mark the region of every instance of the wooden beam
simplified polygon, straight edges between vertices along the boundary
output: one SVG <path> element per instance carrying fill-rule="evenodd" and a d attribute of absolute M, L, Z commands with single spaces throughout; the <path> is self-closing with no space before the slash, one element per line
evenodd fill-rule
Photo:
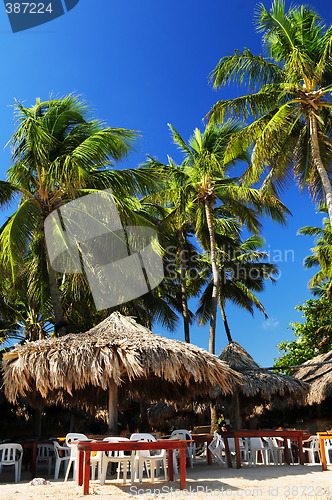
<path fill-rule="evenodd" d="M 118 399 L 118 387 L 113 379 L 109 385 L 109 395 L 108 410 L 109 414 L 108 431 L 111 434 L 118 435 L 118 411 L 117 407 Z"/>

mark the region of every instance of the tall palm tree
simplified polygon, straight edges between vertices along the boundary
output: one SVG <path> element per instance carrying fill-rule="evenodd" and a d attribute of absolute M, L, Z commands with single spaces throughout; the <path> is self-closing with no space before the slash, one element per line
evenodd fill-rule
<path fill-rule="evenodd" d="M 249 49 L 235 51 L 234 55 L 223 57 L 211 74 L 211 79 L 215 88 L 235 82 L 246 87 L 249 94 L 236 98 L 217 102 L 207 116 L 211 122 L 216 123 L 224 121 L 226 117 L 246 120 L 252 116 L 253 121 L 233 141 L 228 152 L 228 157 L 235 157 L 239 148 L 254 146 L 250 166 L 244 176 L 244 180 L 250 183 L 258 181 L 263 173 L 267 173 L 262 188 L 269 189 L 274 193 L 283 188 L 292 177 L 296 178 L 301 189 L 307 187 L 313 199 L 322 201 L 325 195 L 330 221 L 332 220 L 331 155 L 332 151 L 331 138 L 332 42 L 332 26 L 326 28 L 319 17 L 313 9 L 305 6 L 291 7 L 286 13 L 284 0 L 274 0 L 270 12 L 261 3 L 257 8 L 255 20 L 257 31 L 263 35 L 263 44 L 269 56 L 253 55 Z"/>
<path fill-rule="evenodd" d="M 232 163 L 226 163 L 225 155 L 230 138 L 240 130 L 240 125 L 228 122 L 220 126 L 209 125 L 202 134 L 197 128 L 187 144 L 176 130 L 171 126 L 174 141 L 184 153 L 185 158 L 183 163 L 187 178 L 185 184 L 185 188 L 187 192 L 186 198 L 192 204 L 190 209 L 195 215 L 195 234 L 204 247 L 208 245 L 213 279 L 212 285 L 209 345 L 209 352 L 215 355 L 215 343 L 216 321 L 219 292 L 219 272 L 217 260 L 216 227 L 219 233 L 235 235 L 238 220 L 242 224 L 246 224 L 249 230 L 256 232 L 260 229 L 259 214 L 266 214 L 281 222 L 285 222 L 286 207 L 271 194 L 253 189 L 239 186 L 236 179 L 226 178 Z M 246 157 L 245 152 L 240 151 L 237 158 L 243 161 Z"/>
<path fill-rule="evenodd" d="M 265 252 L 260 250 L 263 247 L 264 241 L 259 235 L 253 235 L 243 242 L 224 245 L 222 246 L 218 245 L 218 256 L 217 263 L 220 275 L 219 298 L 219 304 L 227 337 L 229 343 L 233 341 L 225 311 L 225 302 L 229 301 L 253 314 L 255 308 L 261 311 L 267 318 L 267 314 L 263 305 L 256 296 L 256 293 L 264 290 L 266 281 L 276 282 L 273 276 L 279 272 L 277 268 L 273 263 L 263 262 L 267 255 Z M 208 265 L 206 256 L 204 256 L 205 263 L 205 273 L 207 281 L 206 287 L 200 299 L 200 305 L 196 312 L 196 314 L 201 324 L 205 324 L 210 318 L 212 282 L 210 269 Z"/>
<path fill-rule="evenodd" d="M 105 127 L 101 122 L 90 119 L 86 104 L 73 94 L 61 99 L 52 99 L 42 103 L 38 98 L 36 104 L 27 108 L 17 101 L 16 110 L 18 127 L 10 142 L 12 149 L 12 165 L 8 171 L 8 180 L 0 182 L 0 203 L 5 204 L 19 195 L 19 207 L 0 229 L 0 262 L 4 270 L 10 269 L 13 280 L 29 252 L 39 252 L 39 262 L 47 271 L 50 293 L 54 310 L 55 324 L 60 334 L 64 334 L 66 321 L 61 300 L 58 275 L 51 266 L 47 255 L 44 237 L 44 222 L 48 215 L 72 199 L 97 190 L 112 189 L 114 199 L 122 211 L 126 211 L 126 202 L 130 195 L 148 191 L 153 181 L 153 173 L 143 169 L 131 170 L 111 170 L 112 162 L 123 158 L 131 151 L 133 141 L 138 134 L 134 131 L 116 128 Z"/>

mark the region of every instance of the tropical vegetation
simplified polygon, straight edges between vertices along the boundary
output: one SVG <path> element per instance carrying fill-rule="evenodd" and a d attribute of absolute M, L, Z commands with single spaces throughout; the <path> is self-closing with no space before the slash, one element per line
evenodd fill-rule
<path fill-rule="evenodd" d="M 292 370 L 287 367 L 295 367 L 320 354 L 328 352 L 332 349 L 332 306 L 331 301 L 325 297 L 324 298 L 307 300 L 303 305 L 298 305 L 295 309 L 303 313 L 304 322 L 299 322 L 291 323 L 289 328 L 293 330 L 293 334 L 296 338 L 294 340 L 281 342 L 278 346 L 281 355 L 275 361 L 274 366 L 281 368 L 287 373 L 292 374 Z"/>
<path fill-rule="evenodd" d="M 313 8 L 305 6 L 292 6 L 286 12 L 284 0 L 274 0 L 269 12 L 262 3 L 257 7 L 255 18 L 256 30 L 262 34 L 263 47 L 268 57 L 253 54 L 249 49 L 235 50 L 234 54 L 222 57 L 211 74 L 211 80 L 215 88 L 234 83 L 245 87 L 248 93 L 242 96 L 217 102 L 206 116 L 210 123 L 219 123 L 228 118 L 251 121 L 240 133 L 235 136 L 228 149 L 226 160 L 232 160 L 245 147 L 252 148 L 251 163 L 243 175 L 243 182 L 250 184 L 257 182 L 265 175 L 261 189 L 278 194 L 294 177 L 301 190 L 308 188 L 313 200 L 326 201 L 330 220 L 332 222 L 331 150 L 332 26 L 326 27 Z"/>
<path fill-rule="evenodd" d="M 206 293 L 209 297 L 210 304 L 209 311 L 210 324 L 209 345 L 209 352 L 215 355 L 215 340 L 218 300 L 223 286 L 220 282 L 220 271 L 218 267 L 218 253 L 223 253 L 222 246 L 230 245 L 237 248 L 240 244 L 241 227 L 245 225 L 250 231 L 257 233 L 261 226 L 259 215 L 266 215 L 283 224 L 288 210 L 278 199 L 269 193 L 246 187 L 240 186 L 237 178 L 228 177 L 230 170 L 234 162 L 225 163 L 225 155 L 229 141 L 233 135 L 238 133 L 240 129 L 238 124 L 231 122 L 227 122 L 219 126 L 209 125 L 202 133 L 198 128 L 187 143 L 170 124 L 174 142 L 180 149 L 184 157 L 183 162 L 179 168 L 171 160 L 169 165 L 163 167 L 170 181 L 166 182 L 164 190 L 151 198 L 157 201 L 172 205 L 174 213 L 182 213 L 177 219 L 180 229 L 180 244 L 184 242 L 183 228 L 189 224 L 202 248 L 208 256 L 212 276 L 211 285 Z M 242 161 L 247 159 L 246 151 L 242 151 L 237 159 Z M 151 158 L 150 164 L 162 166 Z M 183 261 L 181 271 L 185 272 Z M 218 250 L 217 237 L 220 241 Z"/>
<path fill-rule="evenodd" d="M 133 147 L 133 140 L 138 136 L 133 130 L 105 127 L 101 122 L 91 119 L 85 103 L 76 96 L 70 95 L 62 99 L 54 99 L 44 102 L 37 99 L 36 104 L 27 108 L 17 101 L 15 110 L 17 119 L 17 129 L 10 142 L 12 150 L 12 164 L 8 171 L 8 179 L 0 183 L 0 204 L 7 204 L 11 201 L 18 200 L 18 208 L 8 219 L 0 230 L 0 261 L 3 275 L 10 277 L 13 284 L 23 269 L 29 269 L 27 286 L 31 293 L 39 295 L 40 304 L 48 300 L 45 294 L 50 296 L 54 312 L 55 331 L 64 334 L 68 323 L 64 310 L 60 289 L 60 277 L 50 264 L 46 250 L 44 234 L 44 223 L 48 215 L 69 201 L 85 194 L 111 188 L 114 199 L 123 214 L 133 220 L 133 195 L 149 192 L 149 187 L 153 181 L 153 173 L 146 170 L 116 170 L 110 168 L 114 162 L 126 157 Z M 77 282 L 83 278 L 77 275 L 72 277 L 72 289 L 78 286 Z"/>

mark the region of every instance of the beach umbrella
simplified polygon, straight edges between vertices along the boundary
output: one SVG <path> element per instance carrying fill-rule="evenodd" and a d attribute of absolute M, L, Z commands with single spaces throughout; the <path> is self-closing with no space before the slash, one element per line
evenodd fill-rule
<path fill-rule="evenodd" d="M 242 404 L 249 401 L 256 404 L 263 400 L 268 401 L 277 396 L 282 397 L 284 402 L 291 400 L 303 401 L 308 387 L 306 383 L 293 377 L 273 372 L 267 369 L 262 369 L 242 346 L 233 341 L 226 346 L 219 356 L 219 359 L 223 361 L 235 371 L 242 375 L 243 379 L 242 385 L 237 387 L 232 396 L 232 402 L 234 414 L 234 419 L 233 426 L 235 430 L 241 428 L 240 407 L 240 400 L 242 400 Z M 213 396 L 219 395 L 222 399 L 222 387 L 217 386 L 212 392 Z"/>
<path fill-rule="evenodd" d="M 117 432 L 117 412 L 118 388 L 123 386 L 132 394 L 149 401 L 157 401 L 162 399 L 168 401 L 189 401 L 201 397 L 209 398 L 209 390 L 218 383 L 223 394 L 230 393 L 241 380 L 241 376 L 216 357 L 193 345 L 153 334 L 150 330 L 136 323 L 134 319 L 116 312 L 86 333 L 75 334 L 18 345 L 3 357 L 3 373 L 6 397 L 12 402 L 16 401 L 18 396 L 26 397 L 32 405 L 50 404 L 56 402 L 92 406 L 108 395 L 109 421 L 109 431 Z"/>
<path fill-rule="evenodd" d="M 304 363 L 302 367 L 297 370 L 294 374 L 297 378 L 309 384 L 310 388 L 306 398 L 306 402 L 311 405 L 315 403 L 320 404 L 327 398 L 332 398 L 332 351 L 327 352 L 329 353 L 322 354 Z"/>

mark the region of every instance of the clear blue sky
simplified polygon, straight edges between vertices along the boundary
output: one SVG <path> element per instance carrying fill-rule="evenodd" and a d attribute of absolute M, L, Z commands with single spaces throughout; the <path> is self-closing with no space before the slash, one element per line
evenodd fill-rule
<path fill-rule="evenodd" d="M 217 100 L 238 95 L 242 91 L 231 86 L 215 92 L 208 83 L 208 75 L 223 55 L 248 46 L 253 53 L 261 53 L 260 36 L 255 33 L 252 20 L 256 0 L 237 0 L 230 2 L 219 0 L 81 0 L 79 4 L 67 14 L 39 27 L 13 34 L 3 5 L 0 6 L 0 37 L 2 76 L 0 82 L 0 144 L 4 146 L 14 132 L 13 104 L 15 98 L 30 106 L 38 96 L 44 101 L 52 94 L 60 97 L 71 92 L 78 93 L 87 100 L 95 116 L 111 126 L 135 129 L 141 131 L 142 139 L 136 144 L 136 152 L 121 167 L 136 167 L 149 154 L 166 163 L 168 154 L 180 162 L 181 157 L 171 141 L 167 123 L 171 123 L 187 140 L 196 126 L 203 130 L 202 118 Z M 270 318 L 267 323 L 260 312 L 255 313 L 255 317 L 230 305 L 226 307 L 233 338 L 245 347 L 261 366 L 270 366 L 277 355 L 276 343 L 293 337 L 287 328 L 290 322 L 300 320 L 300 314 L 293 308 L 311 296 L 307 289 L 307 283 L 313 273 L 303 270 L 303 260 L 313 245 L 313 239 L 295 235 L 300 227 L 306 225 L 321 225 L 322 216 L 316 214 L 314 206 L 306 194 L 301 196 L 295 186 L 283 195 L 282 199 L 293 214 L 285 228 L 266 220 L 263 231 L 271 257 L 280 268 L 281 273 L 276 286 L 269 285 L 260 297 Z M 208 327 L 193 326 L 191 332 L 192 343 L 208 348 Z M 310 3 L 329 25 L 332 21 L 332 12 L 327 0 L 314 0 Z M 219 317 L 215 350 L 219 353 L 228 343 Z M 0 172 L 3 179 L 9 165 L 10 151 L 0 148 Z M 155 331 L 183 341 L 182 326 L 180 322 L 177 332 L 170 334 L 157 327 Z M 8 211 L 0 214 L 1 223 L 9 215 Z"/>

